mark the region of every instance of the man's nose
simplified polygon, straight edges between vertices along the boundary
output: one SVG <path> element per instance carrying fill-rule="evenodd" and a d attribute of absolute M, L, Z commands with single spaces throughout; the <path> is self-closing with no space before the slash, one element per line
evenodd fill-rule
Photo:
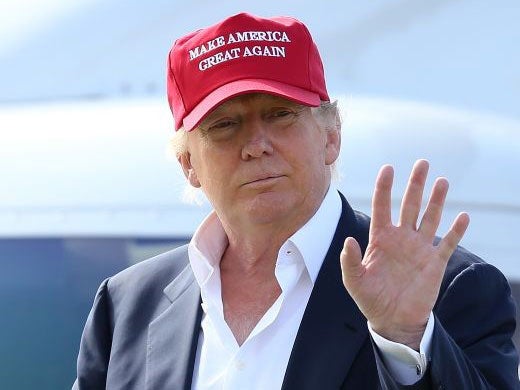
<path fill-rule="evenodd" d="M 256 120 L 248 122 L 247 125 L 246 138 L 242 150 L 242 158 L 246 160 L 260 157 L 265 154 L 269 155 L 273 153 L 273 148 L 268 126 L 260 120 Z"/>

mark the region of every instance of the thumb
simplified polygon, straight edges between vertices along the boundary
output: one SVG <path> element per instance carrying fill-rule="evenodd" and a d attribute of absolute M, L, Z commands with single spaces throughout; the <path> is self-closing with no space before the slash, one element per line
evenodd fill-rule
<path fill-rule="evenodd" d="M 362 260 L 362 256 L 360 247 L 357 241 L 352 237 L 348 237 L 344 243 L 343 249 L 340 255 L 340 260 L 342 272 L 342 277 L 344 285 L 348 289 L 349 286 L 356 282 L 356 280 L 362 277 L 364 273 L 365 269 L 361 262 Z"/>

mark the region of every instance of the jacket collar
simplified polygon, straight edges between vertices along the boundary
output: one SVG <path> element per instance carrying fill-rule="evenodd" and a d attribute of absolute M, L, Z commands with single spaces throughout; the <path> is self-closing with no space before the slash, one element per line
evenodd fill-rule
<path fill-rule="evenodd" d="M 146 389 L 171 389 L 178 388 L 182 383 L 185 389 L 190 389 L 200 329 L 202 314 L 200 302 L 200 290 L 189 264 L 164 290 L 165 295 L 171 303 L 167 309 L 148 326 L 148 334 L 146 378 Z"/>

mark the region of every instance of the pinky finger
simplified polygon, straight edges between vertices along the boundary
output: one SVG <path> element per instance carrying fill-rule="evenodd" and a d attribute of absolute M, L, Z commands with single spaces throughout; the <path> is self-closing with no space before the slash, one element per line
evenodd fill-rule
<path fill-rule="evenodd" d="M 469 224 L 470 220 L 468 213 L 463 212 L 458 215 L 454 221 L 449 231 L 440 242 L 438 246 L 439 247 L 440 255 L 447 261 L 452 254 L 463 237 Z"/>

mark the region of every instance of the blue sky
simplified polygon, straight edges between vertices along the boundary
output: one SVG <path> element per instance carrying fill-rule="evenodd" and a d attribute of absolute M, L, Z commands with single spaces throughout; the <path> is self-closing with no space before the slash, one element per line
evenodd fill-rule
<path fill-rule="evenodd" d="M 520 40 L 520 2 L 513 0 L 491 2 L 484 0 L 420 0 L 330 1 L 324 6 L 314 1 L 284 2 L 268 0 L 264 1 L 216 2 L 201 0 L 186 2 L 159 0 L 148 2 L 113 0 L 109 1 L 5 0 L 0 3 L 0 104 L 85 99 L 111 99 L 164 95 L 164 73 L 166 52 L 175 38 L 195 29 L 212 23 L 227 15 L 244 10 L 263 15 L 290 14 L 306 21 L 322 53 L 330 92 L 334 95 L 371 96 L 437 104 L 516 118 L 520 117 L 520 52 L 517 47 Z"/>

